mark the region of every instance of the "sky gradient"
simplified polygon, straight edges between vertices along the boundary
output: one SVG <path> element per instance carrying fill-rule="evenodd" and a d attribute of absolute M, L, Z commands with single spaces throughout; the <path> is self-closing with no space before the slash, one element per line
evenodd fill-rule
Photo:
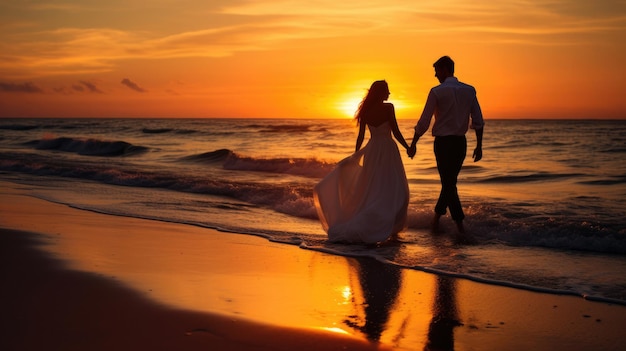
<path fill-rule="evenodd" d="M 220 117 L 349 118 L 373 80 L 387 79 L 398 118 L 418 119 L 430 87 L 437 85 L 432 65 L 441 55 L 449 55 L 456 61 L 456 77 L 476 87 L 485 118 L 626 118 L 626 43 L 626 0 L 535 0 L 531 1 L 389 0 L 298 1 L 280 0 L 247 1 L 243 0 L 123 0 L 96 1 L 90 0 L 44 1 L 5 0 L 0 3 L 0 117 Z"/>

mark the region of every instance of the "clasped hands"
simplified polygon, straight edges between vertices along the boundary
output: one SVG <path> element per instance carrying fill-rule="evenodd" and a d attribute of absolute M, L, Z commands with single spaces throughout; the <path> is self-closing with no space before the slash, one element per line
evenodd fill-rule
<path fill-rule="evenodd" d="M 414 143 L 407 148 L 407 154 L 412 160 L 415 155 L 416 153 L 416 146 Z"/>

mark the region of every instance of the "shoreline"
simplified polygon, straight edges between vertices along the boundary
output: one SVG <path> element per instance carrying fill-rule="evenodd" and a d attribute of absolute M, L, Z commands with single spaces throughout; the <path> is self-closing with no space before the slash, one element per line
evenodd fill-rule
<path fill-rule="evenodd" d="M 152 349 L 198 349 L 259 350 L 300 348 L 304 350 L 325 349 L 423 349 L 430 347 L 465 349 L 549 350 L 554 349 L 584 350 L 589 349 L 618 350 L 626 340 L 622 331 L 626 318 L 626 307 L 586 300 L 580 297 L 532 292 L 384 265 L 374 260 L 340 257 L 291 245 L 272 243 L 260 237 L 227 233 L 185 225 L 111 216 L 75 209 L 30 197 L 23 190 L 1 189 L 0 214 L 2 265 L 3 308 L 11 312 L 2 317 L 3 330 L 0 345 L 11 342 L 9 350 L 21 343 L 19 349 L 138 349 L 152 343 Z"/>
<path fill-rule="evenodd" d="M 532 292 L 560 296 L 569 296 L 583 299 L 589 301 L 612 305 L 617 305 L 626 306 L 626 300 L 622 300 L 590 295 L 574 291 L 545 288 L 499 280 L 489 279 L 461 273 L 455 273 L 439 270 L 433 268 L 417 267 L 409 267 L 397 266 L 401 269 L 413 270 L 439 276 L 443 276 L 455 279 L 459 279 L 471 281 L 477 283 Z M 313 251 L 335 255 L 341 255 L 346 257 L 359 258 L 364 257 L 360 255 L 351 255 L 329 249 L 314 247 L 300 246 L 300 248 Z"/>

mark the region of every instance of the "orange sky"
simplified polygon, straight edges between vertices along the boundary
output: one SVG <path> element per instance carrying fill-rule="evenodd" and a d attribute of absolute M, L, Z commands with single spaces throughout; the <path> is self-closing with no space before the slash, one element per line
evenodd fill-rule
<path fill-rule="evenodd" d="M 477 87 L 485 118 L 626 118 L 626 2 L 619 0 L 520 0 L 516 1 L 394 0 L 291 1 L 287 0 L 150 0 L 79 0 L 45 1 L 5 0 L 0 3 L 0 117 L 257 117 L 348 118 L 373 80 L 387 79 L 398 118 L 418 119 L 429 89 L 437 83 L 431 64 L 441 55 L 450 55 L 456 62 L 456 77 Z"/>

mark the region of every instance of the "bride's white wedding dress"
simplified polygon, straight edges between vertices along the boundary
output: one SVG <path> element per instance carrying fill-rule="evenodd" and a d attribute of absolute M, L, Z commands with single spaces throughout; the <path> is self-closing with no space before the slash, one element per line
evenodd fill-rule
<path fill-rule="evenodd" d="M 361 243 L 374 243 L 381 242 L 404 229 L 406 220 L 409 195 L 407 179 L 397 145 L 392 136 L 389 121 L 375 127 L 368 125 L 371 137 L 367 145 L 352 155 L 340 161 L 336 168 L 317 184 L 314 189 L 314 201 L 321 223 L 331 242 Z"/>

